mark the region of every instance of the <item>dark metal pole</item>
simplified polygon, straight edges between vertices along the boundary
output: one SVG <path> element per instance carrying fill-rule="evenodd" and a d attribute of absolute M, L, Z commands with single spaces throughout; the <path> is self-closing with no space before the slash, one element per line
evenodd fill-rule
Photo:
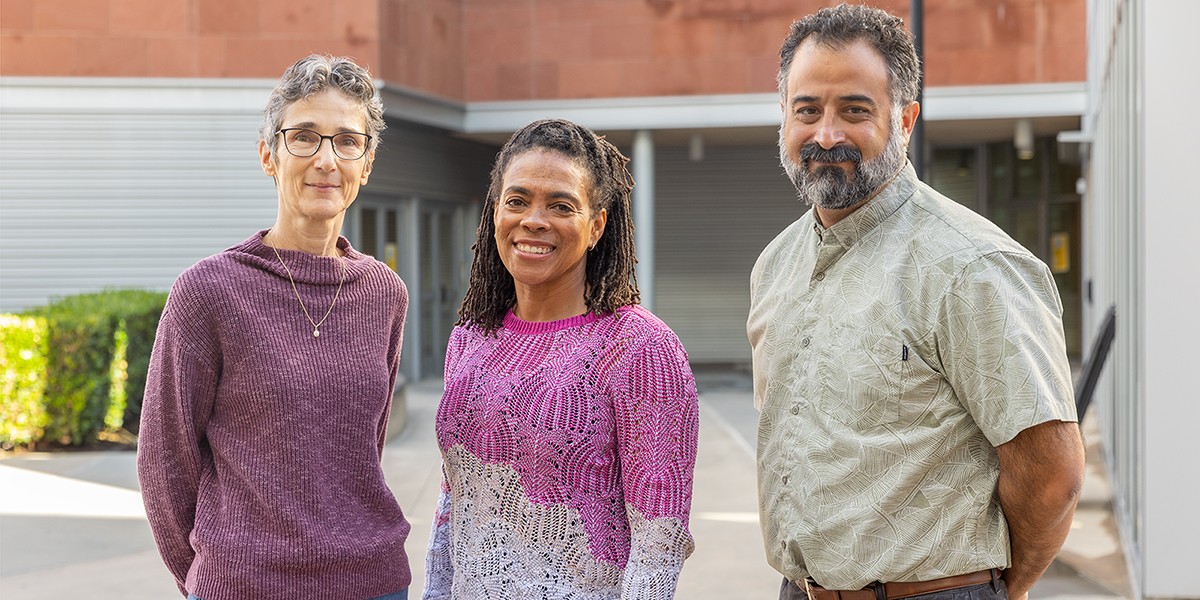
<path fill-rule="evenodd" d="M 910 140 L 910 155 L 918 178 L 924 179 L 925 169 L 924 120 L 923 102 L 924 78 L 923 76 L 918 89 L 917 102 L 921 105 L 922 111 L 918 116 Z M 914 44 L 918 60 L 922 67 L 922 72 L 926 73 L 923 51 L 923 0 L 910 0 L 910 25 L 913 36 Z"/>

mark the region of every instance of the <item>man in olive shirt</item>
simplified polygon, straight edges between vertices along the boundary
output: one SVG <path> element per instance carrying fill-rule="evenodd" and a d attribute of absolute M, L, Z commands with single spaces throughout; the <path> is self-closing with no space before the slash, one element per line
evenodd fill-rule
<path fill-rule="evenodd" d="M 748 333 L 753 349 L 755 399 L 761 411 L 758 445 L 760 512 L 768 561 L 785 576 L 779 598 L 869 600 L 941 594 L 937 598 L 1024 598 L 1058 552 L 1070 526 L 1082 479 L 1083 457 L 1061 324 L 1061 303 L 1048 267 L 992 224 L 919 182 L 904 153 L 920 107 L 915 99 L 921 71 L 910 38 L 900 19 L 874 8 L 841 5 L 794 23 L 781 51 L 780 85 L 784 118 L 780 133 L 780 160 L 803 200 L 814 207 L 768 245 L 753 268 Z"/>

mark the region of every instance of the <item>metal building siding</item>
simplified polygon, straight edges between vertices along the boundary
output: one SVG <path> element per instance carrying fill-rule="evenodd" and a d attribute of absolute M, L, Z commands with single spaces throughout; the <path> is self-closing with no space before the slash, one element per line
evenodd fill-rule
<path fill-rule="evenodd" d="M 656 150 L 656 313 L 679 335 L 693 363 L 723 363 L 750 364 L 751 355 L 745 327 L 749 306 L 749 276 L 755 260 L 767 243 L 808 209 L 797 200 L 795 190 L 779 166 L 778 151 L 774 146 L 707 147 L 703 161 L 690 161 L 685 148 L 660 148 Z"/>
<path fill-rule="evenodd" d="M 486 192 L 491 163 L 499 148 L 457 138 L 445 130 L 389 119 L 368 184 L 361 190 L 357 209 L 351 210 L 343 231 L 362 251 L 379 252 L 365 247 L 362 234 L 361 211 L 366 206 L 385 211 L 377 216 L 379 231 L 386 231 L 385 219 L 391 219 L 397 237 L 397 267 L 408 288 L 409 302 L 401 368 L 406 377 L 416 380 L 428 375 L 442 359 L 427 356 L 423 349 L 429 343 L 439 344 L 442 352 L 450 330 L 441 330 L 432 322 L 418 322 L 437 287 L 434 266 L 448 259 L 461 279 L 448 287 L 452 290 L 465 290 L 471 257 L 468 247 L 473 238 L 479 207 Z M 463 242 L 453 256 L 431 255 L 422 222 L 430 209 L 453 210 L 448 207 L 459 208 L 470 225 L 461 225 Z M 387 236 L 381 234 L 374 239 L 381 240 Z"/>
<path fill-rule="evenodd" d="M 446 131 L 426 126 L 389 119 L 367 189 L 373 193 L 399 197 L 415 197 L 462 202 L 481 201 L 486 194 L 491 165 L 500 148 L 454 137 Z"/>
<path fill-rule="evenodd" d="M 276 204 L 273 185 L 259 167 L 256 143 L 259 114 L 177 112 L 171 113 L 113 109 L 88 113 L 6 107 L 0 114 L 0 298 L 0 311 L 15 311 L 45 303 L 53 297 L 111 287 L 168 288 L 180 272 L 194 262 L 244 239 L 253 231 L 273 224 Z"/>

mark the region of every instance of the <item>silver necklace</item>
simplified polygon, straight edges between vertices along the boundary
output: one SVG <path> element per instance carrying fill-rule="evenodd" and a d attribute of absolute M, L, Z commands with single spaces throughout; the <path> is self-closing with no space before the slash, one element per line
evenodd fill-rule
<path fill-rule="evenodd" d="M 284 268 L 288 276 L 295 295 L 305 316 L 313 327 L 313 337 L 319 337 L 320 333 L 319 328 L 327 319 L 337 301 L 344 282 L 346 271 L 346 267 L 342 258 L 338 257 L 339 263 L 341 266 L 341 277 L 337 291 L 329 308 L 324 315 L 319 321 L 314 321 L 305 306 L 300 296 L 292 274 L 276 248 L 274 246 L 270 246 L 281 264 Z"/>

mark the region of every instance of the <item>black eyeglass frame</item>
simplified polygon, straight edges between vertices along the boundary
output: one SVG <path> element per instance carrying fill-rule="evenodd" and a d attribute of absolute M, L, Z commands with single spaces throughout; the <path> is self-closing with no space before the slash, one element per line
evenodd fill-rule
<path fill-rule="evenodd" d="M 283 134 L 283 144 L 287 152 L 292 155 L 299 158 L 307 158 L 316 155 L 320 150 L 321 146 L 325 140 L 329 140 L 335 156 L 343 160 L 351 161 L 360 159 L 367 154 L 374 136 L 361 132 L 347 131 L 341 132 L 331 135 L 321 135 L 320 133 L 304 127 L 292 127 L 290 128 L 284 128 L 276 131 L 275 135 Z M 291 131 L 307 131 L 317 136 L 319 140 L 313 151 L 308 154 L 298 154 L 288 146 L 286 132 Z M 346 158 L 339 153 L 333 138 L 344 134 L 360 135 L 365 137 L 366 141 L 363 146 L 363 152 L 359 156 L 352 158 Z"/>

